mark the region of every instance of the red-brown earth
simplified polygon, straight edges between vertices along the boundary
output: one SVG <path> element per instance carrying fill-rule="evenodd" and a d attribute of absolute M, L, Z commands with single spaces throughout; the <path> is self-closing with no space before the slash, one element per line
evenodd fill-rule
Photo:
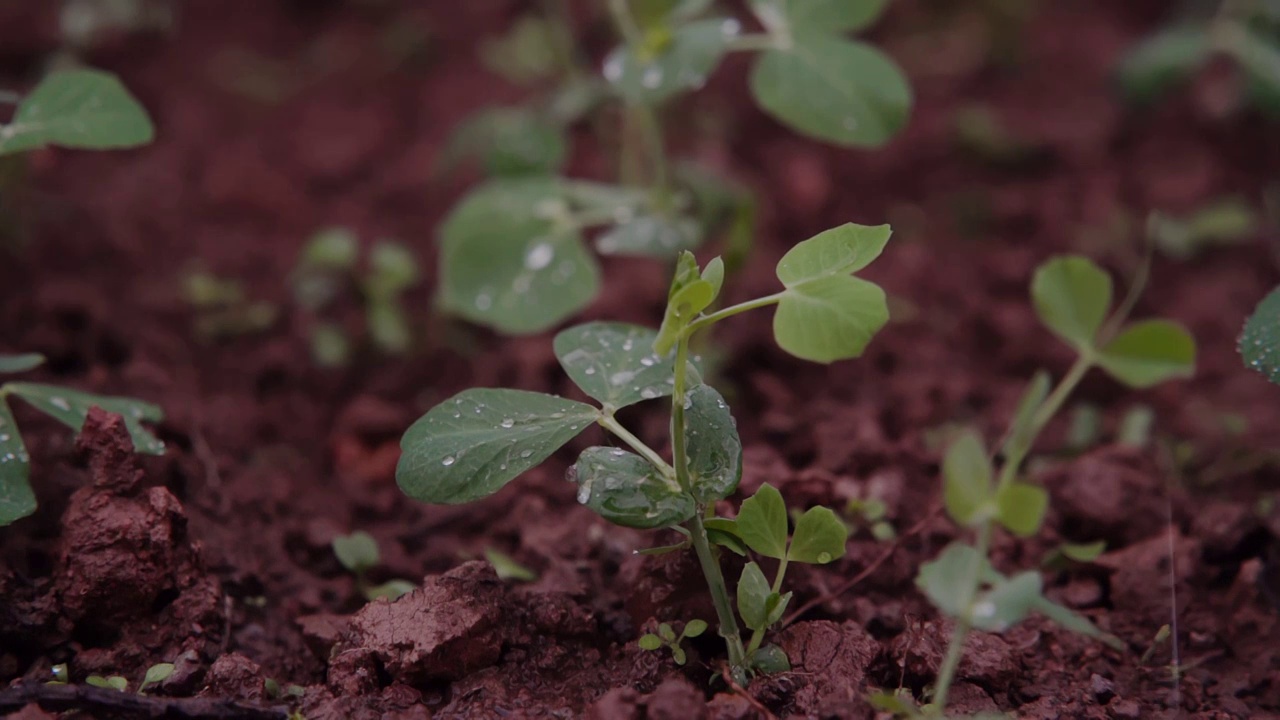
<path fill-rule="evenodd" d="M 746 269 L 729 283 L 730 300 L 773 291 L 772 264 L 793 243 L 841 222 L 893 223 L 896 238 L 867 274 L 891 292 L 895 317 L 862 359 L 822 368 L 789 358 L 772 344 L 767 315 L 735 317 L 715 338 L 728 356 L 722 379 L 746 444 L 745 494 L 770 481 L 796 506 L 879 497 L 902 539 L 890 545 L 858 532 L 841 562 L 790 572 L 798 606 L 817 601 L 776 636 L 794 671 L 753 682 L 748 697 L 708 689 L 720 649 L 712 633 L 693 643 L 688 666 L 635 646 L 649 622 L 713 616 L 691 558 L 632 554 L 668 538 L 611 527 L 578 504 L 562 473 L 574 450 L 601 439 L 591 433 L 493 498 L 465 507 L 427 507 L 402 497 L 393 480 L 400 431 L 438 400 L 471 385 L 567 392 L 546 336 L 501 339 L 431 316 L 430 282 L 412 295 L 420 346 L 403 360 L 361 355 L 347 370 L 321 370 L 310 360 L 303 315 L 289 310 L 272 330 L 216 344 L 195 341 L 179 282 L 192 261 L 245 283 L 252 296 L 289 307 L 288 271 L 309 234 L 331 223 L 404 240 L 434 274 L 434 229 L 469 181 L 433 171 L 452 126 L 483 104 L 518 101 L 523 93 L 486 73 L 475 55 L 479 39 L 501 31 L 525 6 L 511 1 L 453 3 L 194 0 L 182 5 L 175 31 L 117 38 L 88 59 L 120 74 L 157 119 L 157 143 L 134 153 L 42 152 L 27 157 L 27 182 L 4 202 L 14 232 L 0 260 L 0 351 L 42 351 L 50 363 L 30 377 L 160 403 L 165 457 L 132 459 L 110 418 L 96 417 L 80 441 L 46 418 L 19 407 L 41 509 L 0 532 L 0 680 L 16 685 L 46 680 L 54 664 L 68 662 L 74 681 L 94 672 L 138 678 L 150 663 L 173 660 L 179 668 L 154 694 L 280 706 L 264 682 L 306 687 L 295 707 L 316 718 L 537 717 L 665 718 L 872 717 L 864 697 L 873 687 L 924 689 L 936 674 L 949 630 L 913 585 L 914 572 L 957 534 L 939 513 L 938 431 L 965 422 L 998 436 L 1029 376 L 1040 366 L 1062 374 L 1071 358 L 1036 322 L 1025 295 L 1032 268 L 1055 252 L 1086 252 L 1126 278 L 1139 255 L 1137 233 L 1100 233 L 1120 211 L 1183 210 L 1232 192 L 1256 199 L 1280 166 L 1275 124 L 1247 113 L 1221 116 L 1215 75 L 1147 111 L 1125 108 L 1110 84 L 1116 58 L 1165 16 L 1160 1 L 1039 3 L 1024 27 L 1002 30 L 980 3 L 899 1 L 871 35 L 906 67 L 917 97 L 909 128 L 882 151 L 840 151 L 798 138 L 752 108 L 737 56 L 700 92 L 672 122 L 679 149 L 743 180 L 762 197 L 758 240 Z M 1279 484 L 1270 449 L 1280 431 L 1280 391 L 1242 367 L 1233 345 L 1244 315 L 1278 278 L 1272 227 L 1251 242 L 1180 263 L 1158 257 L 1138 314 L 1168 314 L 1189 326 L 1201 347 L 1196 377 L 1139 394 L 1091 375 L 1077 397 L 1102 409 L 1104 440 L 1080 454 L 1062 453 L 1067 422 L 1052 426 L 1034 476 L 1054 497 L 1045 531 L 1031 540 L 1000 539 L 993 552 L 1000 568 L 1030 568 L 1063 539 L 1108 543 L 1098 561 L 1046 574 L 1047 593 L 1126 641 L 1123 654 L 1034 618 L 1002 635 L 974 635 L 953 696 L 955 712 L 1003 709 L 1025 718 L 1269 717 L 1280 713 L 1280 652 L 1275 551 L 1280 515 L 1260 504 Z M 0 73 L 7 86 L 27 87 L 57 40 L 52 11 L 12 2 L 0 15 Z M 657 323 L 667 286 L 660 264 L 608 261 L 604 293 L 583 317 Z M 355 530 L 372 533 L 384 557 L 373 579 L 425 578 L 395 604 L 365 603 L 329 548 L 333 536 Z M 957 113 L 980 102 L 1037 151 L 1025 162 L 1002 164 L 962 151 L 953 132 Z M 1121 415 L 1139 403 L 1155 409 L 1155 440 L 1144 450 L 1112 444 Z M 606 178 L 611 158 L 586 131 L 578 134 L 572 172 Z M 500 582 L 480 557 L 494 547 L 539 573 L 533 583 Z M 381 41 L 395 23 L 427 38 L 417 53 L 392 55 Z M 1140 661 L 1160 627 L 1177 619 L 1178 682 L 1168 642 Z M 660 443 L 664 422 L 659 412 L 637 414 L 642 435 Z M 588 47 L 605 47 L 608 29 L 583 22 Z M 850 590 L 833 592 L 888 551 L 887 560 Z M 248 77 L 266 83 L 267 96 L 246 93 Z"/>

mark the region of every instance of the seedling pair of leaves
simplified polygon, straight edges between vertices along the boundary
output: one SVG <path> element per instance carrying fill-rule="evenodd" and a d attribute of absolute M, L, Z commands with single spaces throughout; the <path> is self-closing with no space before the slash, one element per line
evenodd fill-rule
<path fill-rule="evenodd" d="M 159 663 L 148 667 L 143 680 L 136 691 L 137 695 L 145 695 L 147 690 L 150 686 L 159 684 L 171 676 L 176 668 L 173 663 Z M 128 690 L 128 680 L 122 676 L 116 675 L 107 676 L 91 675 L 84 680 L 87 685 L 103 688 L 111 688 L 123 692 Z"/>
<path fill-rule="evenodd" d="M 1144 388 L 1175 378 L 1190 376 L 1194 372 L 1195 346 L 1190 334 L 1176 322 L 1160 319 L 1124 324 L 1142 286 L 1137 282 L 1115 313 L 1111 312 L 1112 284 L 1109 275 L 1085 258 L 1068 256 L 1052 259 L 1038 268 L 1031 286 L 1031 300 L 1038 317 L 1050 331 L 1075 348 L 1079 358 L 1057 387 L 1052 387 L 1048 372 L 1037 372 L 1019 404 L 998 452 L 1004 461 L 998 475 L 979 435 L 965 433 L 948 448 L 942 465 L 944 506 L 955 523 L 978 532 L 977 547 L 959 541 L 948 546 L 937 559 L 922 566 L 916 582 L 940 611 L 958 621 L 958 628 L 935 694 L 942 712 L 964 637 L 970 627 L 1000 633 L 1033 612 L 1039 612 L 1067 628 L 1119 647 L 1119 643 L 1083 618 L 1043 597 L 1039 572 L 1029 571 L 1008 577 L 996 571 L 985 556 L 996 524 L 1021 537 L 1031 536 L 1040 529 L 1048 506 L 1048 494 L 1042 487 L 1020 480 L 1020 469 L 1038 435 L 1058 411 L 1090 368 L 1096 365 L 1129 387 Z"/>
<path fill-rule="evenodd" d="M 891 235 L 888 226 L 871 227 L 848 224 L 822 233 L 793 247 L 777 264 L 783 291 L 711 312 L 724 280 L 724 263 L 717 257 L 701 268 L 690 253 L 679 257 L 661 327 L 656 331 L 636 325 L 596 322 L 568 328 L 554 337 L 554 351 L 565 373 L 600 407 L 552 395 L 509 389 L 470 389 L 435 406 L 404 434 L 396 481 L 409 496 L 428 503 L 462 503 L 484 498 L 539 464 L 594 422 L 609 431 L 630 448 L 596 446 L 585 449 L 569 472 L 581 503 L 614 524 L 643 529 L 673 528 L 685 535 L 699 555 L 737 673 L 747 671 L 749 655 L 739 639 L 737 621 L 710 542 L 743 554 L 749 549 L 780 561 L 774 584 L 765 583 L 759 566 L 752 562 L 739 585 L 739 611 L 754 633 L 751 654 L 758 650 L 765 629 L 777 621 L 786 605 L 780 587 L 787 562 L 827 563 L 841 556 L 847 529 L 831 510 L 814 508 L 799 517 L 794 537 L 788 543 L 787 510 L 776 490 L 767 486 L 745 503 L 736 519 L 707 517 L 708 509 L 734 492 L 741 476 L 742 447 L 729 406 L 715 389 L 703 383 L 688 356 L 691 335 L 721 320 L 749 310 L 775 305 L 774 334 L 781 348 L 798 357 L 824 362 L 857 357 L 889 317 L 884 294 L 876 285 L 852 276 L 879 255 Z M 616 421 L 617 410 L 670 395 L 673 461 L 667 460 Z"/>
<path fill-rule="evenodd" d="M 366 271 L 361 272 L 358 267 L 360 259 L 359 244 L 355 234 L 341 228 L 330 228 L 317 233 L 307 245 L 291 277 L 295 299 L 300 306 L 311 313 L 318 314 L 330 307 L 345 287 L 354 284 L 363 299 L 366 329 L 373 346 L 384 353 L 401 354 L 408 350 L 412 342 L 411 328 L 402 304 L 402 295 L 419 282 L 419 271 L 413 254 L 401 244 L 386 240 L 379 241 L 368 251 Z M 346 365 L 350 358 L 352 346 L 342 328 L 336 323 L 320 320 L 311 327 L 312 355 L 318 364 L 328 367 Z"/>
<path fill-rule="evenodd" d="M 416 586 L 409 581 L 398 579 L 375 585 L 370 583 L 367 577 L 368 572 L 380 564 L 380 553 L 376 540 L 365 531 L 357 531 L 349 535 L 335 537 L 331 543 L 333 551 L 342 566 L 354 574 L 358 591 L 369 601 L 381 598 L 393 600 L 413 590 Z"/>
<path fill-rule="evenodd" d="M 1185 84 L 1216 57 L 1226 57 L 1235 64 L 1243 79 L 1243 99 L 1271 114 L 1280 113 L 1280 19 L 1267 3 L 1236 3 L 1224 0 L 1221 9 L 1211 17 L 1182 19 L 1160 30 L 1141 41 L 1124 56 L 1118 69 L 1119 82 L 1126 96 L 1134 102 L 1142 104 L 1153 102 L 1178 86 Z"/>
<path fill-rule="evenodd" d="M 687 622 L 678 637 L 669 623 L 660 623 L 657 629 L 657 633 L 647 633 L 638 640 L 638 645 L 642 650 L 655 651 L 664 647 L 668 648 L 675 663 L 683 667 L 687 661 L 687 656 L 681 645 L 683 640 L 699 637 L 706 631 L 708 625 L 704 620 L 695 619 Z"/>
<path fill-rule="evenodd" d="M 12 381 L 0 385 L 0 528 L 31 514 L 36 510 L 36 499 L 29 482 L 30 458 L 16 422 L 7 401 L 10 396 L 19 398 L 40 411 L 77 432 L 81 429 L 90 408 L 96 406 L 123 417 L 136 451 L 144 454 L 163 455 L 165 445 L 143 426 L 143 422 L 160 422 L 164 414 L 158 406 L 129 398 L 96 395 L 53 385 Z M 16 373 L 32 370 L 43 364 L 43 356 L 33 353 L 17 355 L 0 355 L 0 374 Z"/>
<path fill-rule="evenodd" d="M 213 341 L 261 332 L 271 327 L 279 317 L 279 309 L 271 302 L 250 300 L 243 284 L 237 280 L 220 277 L 197 266 L 183 276 L 183 297 L 196 314 L 194 330 L 197 337 L 206 341 Z"/>

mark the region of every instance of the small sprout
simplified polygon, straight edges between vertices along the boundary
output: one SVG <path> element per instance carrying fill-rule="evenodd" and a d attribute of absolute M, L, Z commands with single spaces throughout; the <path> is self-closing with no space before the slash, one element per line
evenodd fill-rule
<path fill-rule="evenodd" d="M 509 556 L 493 548 L 486 548 L 485 556 L 492 566 L 500 579 L 530 582 L 537 580 L 538 576 L 535 572 L 526 567 L 521 565 Z"/>
<path fill-rule="evenodd" d="M 405 580 L 394 580 L 378 585 L 369 584 L 367 572 L 379 564 L 381 559 L 376 540 L 365 531 L 357 531 L 349 535 L 335 537 L 331 544 L 336 557 L 342 566 L 355 575 L 357 589 L 369 601 L 380 599 L 394 600 L 416 588 L 416 585 Z"/>
<path fill-rule="evenodd" d="M 200 269 L 193 269 L 183 277 L 183 297 L 196 313 L 195 324 L 195 333 L 199 338 L 210 341 L 260 332 L 274 324 L 278 316 L 278 309 L 271 303 L 250 301 L 241 282 L 222 278 Z"/>
<path fill-rule="evenodd" d="M 1100 541 L 1088 543 L 1076 543 L 1064 542 L 1052 550 L 1048 551 L 1041 562 L 1042 566 L 1051 570 L 1063 570 L 1067 568 L 1073 563 L 1089 563 L 1101 556 L 1106 549 L 1106 542 Z"/>
<path fill-rule="evenodd" d="M 1175 259 L 1188 260 L 1212 248 L 1239 245 L 1257 233 L 1260 223 L 1256 213 L 1250 205 L 1239 198 L 1223 198 L 1199 209 L 1187 217 L 1178 218 L 1159 212 L 1152 213 L 1148 221 L 1147 231 L 1158 249 L 1166 255 Z"/>
<path fill-rule="evenodd" d="M 1152 641 L 1138 661 L 1139 666 L 1146 666 L 1159 647 L 1168 641 L 1171 636 L 1171 629 L 1170 625 L 1166 624 L 1159 628 Z"/>
<path fill-rule="evenodd" d="M 51 679 L 45 684 L 66 684 L 69 680 L 69 675 L 67 663 L 60 663 L 51 667 L 50 671 Z"/>
<path fill-rule="evenodd" d="M 175 664 L 166 662 L 153 665 L 147 669 L 143 680 L 138 689 L 138 694 L 143 694 L 148 687 L 162 683 L 170 677 L 175 672 Z"/>
<path fill-rule="evenodd" d="M 97 675 L 91 675 L 85 678 L 85 683 L 93 687 L 114 689 L 123 692 L 127 690 L 128 682 L 126 678 L 116 675 L 105 677 Z"/>
<path fill-rule="evenodd" d="M 681 633 L 677 635 L 669 623 L 660 623 L 657 628 L 657 633 L 647 633 L 638 639 L 637 644 L 644 651 L 655 651 L 665 647 L 669 649 L 676 664 L 682 666 L 687 662 L 687 656 L 681 645 L 682 641 L 688 638 L 695 638 L 703 634 L 709 626 L 705 621 L 698 619 L 687 621 Z"/>
<path fill-rule="evenodd" d="M 1129 410 L 1122 418 L 1118 432 L 1117 441 L 1120 445 L 1137 449 L 1145 448 L 1150 442 L 1153 424 L 1155 420 L 1155 414 L 1151 407 L 1146 405 L 1137 405 Z"/>

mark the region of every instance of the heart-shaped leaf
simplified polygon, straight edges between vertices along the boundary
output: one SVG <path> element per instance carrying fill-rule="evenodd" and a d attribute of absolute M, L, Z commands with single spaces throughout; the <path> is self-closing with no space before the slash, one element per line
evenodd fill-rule
<path fill-rule="evenodd" d="M 1014 482 L 1008 485 L 999 492 L 996 499 L 998 510 L 996 519 L 1013 533 L 1022 537 L 1030 537 L 1038 531 L 1044 519 L 1048 506 L 1048 495 L 1044 488 L 1035 485 Z"/>
<path fill-rule="evenodd" d="M 46 414 L 78 432 L 81 428 L 90 408 L 96 406 L 108 412 L 122 415 L 136 452 L 155 455 L 164 455 L 165 445 L 143 426 L 142 422 L 160 422 L 164 416 L 163 412 L 158 406 L 131 398 L 95 395 L 57 386 L 32 383 L 21 383 L 14 382 L 6 385 L 12 395 L 19 397 Z"/>
<path fill-rule="evenodd" d="M 25 353 L 13 355 L 0 355 L 0 373 L 13 373 L 24 372 L 38 367 L 44 363 L 45 359 L 43 355 L 36 353 Z"/>
<path fill-rule="evenodd" d="M 829 508 L 819 506 L 811 508 L 801 515 L 797 522 L 788 553 L 789 560 L 813 564 L 826 564 L 844 556 L 848 534 L 848 526 Z"/>
<path fill-rule="evenodd" d="M 1129 326 L 1101 349 L 1098 359 L 1099 365 L 1112 376 L 1127 385 L 1137 388 L 1147 388 L 1173 378 L 1185 378 L 1194 375 L 1196 350 L 1194 340 L 1182 326 L 1172 321 L 1159 319 L 1138 322 Z"/>
<path fill-rule="evenodd" d="M 1076 256 L 1062 256 L 1047 261 L 1036 270 L 1031 287 L 1033 305 L 1042 322 L 1055 334 L 1080 351 L 1092 350 L 1098 332 L 1110 308 L 1112 299 L 1112 282 L 1109 276 L 1088 258 Z"/>
<path fill-rule="evenodd" d="M 711 503 L 729 496 L 736 490 L 742 474 L 742 446 L 731 411 L 721 395 L 713 388 L 703 383 L 691 388 L 687 395 L 686 428 L 687 467 L 694 496 L 701 503 Z"/>
<path fill-rule="evenodd" d="M 738 534 L 752 550 L 762 555 L 781 560 L 787 552 L 787 510 L 782 497 L 776 488 L 765 482 L 753 496 L 744 500 L 741 505 L 736 521 Z"/>
<path fill-rule="evenodd" d="M 7 404 L 0 398 L 0 527 L 6 526 L 19 519 L 31 515 L 37 508 L 36 499 L 29 483 L 29 457 L 15 420 Z"/>
<path fill-rule="evenodd" d="M 467 319 L 512 335 L 543 331 L 585 307 L 598 292 L 599 268 L 574 225 L 557 220 L 559 214 L 567 212 L 562 185 L 550 177 L 494 181 L 469 194 L 443 224 L 439 281 L 442 305 L 447 309 Z"/>
<path fill-rule="evenodd" d="M 508 389 L 469 389 L 437 405 L 408 429 L 401 440 L 402 454 L 396 473 L 397 483 L 407 495 L 423 502 L 446 504 L 464 503 L 490 495 L 522 473 L 542 462 L 600 416 L 598 409 L 585 404 L 546 394 Z"/>
<path fill-rule="evenodd" d="M 693 499 L 681 491 L 673 479 L 665 477 L 651 463 L 634 453 L 619 448 L 590 447 L 582 453 L 572 470 L 571 477 L 578 485 L 578 501 L 614 524 L 641 529 L 668 527 L 688 520 L 697 511 Z"/>
<path fill-rule="evenodd" d="M 992 469 L 981 440 L 976 433 L 966 432 L 949 447 L 943 462 L 944 492 L 944 505 L 954 521 L 963 526 L 970 526 L 985 521 L 992 511 Z"/>
<path fill-rule="evenodd" d="M 904 74 L 895 62 L 871 45 L 824 34 L 809 34 L 792 42 L 787 48 L 766 51 L 757 61 L 751 73 L 750 86 L 756 102 L 764 111 L 802 134 L 839 145 L 859 147 L 876 147 L 884 144 L 906 124 L 912 103 L 911 89 Z"/>
<path fill-rule="evenodd" d="M 670 395 L 673 389 L 673 356 L 659 357 L 652 349 L 657 333 L 648 328 L 622 323 L 593 322 L 568 328 L 554 338 L 554 350 L 565 372 L 587 395 L 600 402 L 608 412 L 646 400 Z"/>
<path fill-rule="evenodd" d="M 1280 384 L 1280 288 L 1276 288 L 1269 293 L 1257 306 L 1252 315 L 1248 318 L 1239 341 L 1238 347 L 1246 366 L 1262 374 L 1273 383 Z"/>
<path fill-rule="evenodd" d="M 0 155 L 55 145 L 70 148 L 95 149 L 112 149 L 136 147 L 152 142 L 155 131 L 146 112 L 114 75 L 96 70 L 69 70 L 51 73 L 21 102 L 10 123 L 0 127 Z"/>

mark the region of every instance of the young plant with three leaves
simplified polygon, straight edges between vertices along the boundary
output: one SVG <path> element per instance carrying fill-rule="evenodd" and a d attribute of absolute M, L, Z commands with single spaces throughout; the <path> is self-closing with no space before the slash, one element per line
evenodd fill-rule
<path fill-rule="evenodd" d="M 687 656 L 681 645 L 682 641 L 687 638 L 692 639 L 700 636 L 706 631 L 708 624 L 699 618 L 687 622 L 678 637 L 669 623 L 659 623 L 656 633 L 648 633 L 639 638 L 638 645 L 642 650 L 655 651 L 664 647 L 668 647 L 675 664 L 682 666 L 687 662 Z"/>
<path fill-rule="evenodd" d="M 0 528 L 31 514 L 36 510 L 36 499 L 29 482 L 30 458 L 14 417 L 7 401 L 9 397 L 19 398 L 43 413 L 78 432 L 82 426 L 90 408 L 97 407 L 122 416 L 137 452 L 156 455 L 164 454 L 165 445 L 143 426 L 142 422 L 159 422 L 164 418 L 160 407 L 134 399 L 97 395 L 52 385 L 12 381 L 0 384 Z M 16 355 L 0 355 L 0 374 L 16 373 L 35 369 L 44 363 L 44 357 L 34 353 Z"/>
<path fill-rule="evenodd" d="M 889 317 L 884 293 L 877 285 L 853 276 L 879 255 L 891 235 L 888 226 L 871 227 L 848 224 L 822 233 L 793 247 L 777 264 L 780 292 L 712 311 L 724 279 L 724 264 L 718 257 L 700 269 L 690 253 L 679 256 L 662 325 L 657 331 L 630 324 L 594 322 L 565 329 L 554 338 L 554 350 L 564 371 L 597 406 L 547 394 L 508 389 L 468 389 L 434 407 L 404 434 L 396 481 L 409 496 L 430 503 L 463 503 L 486 497 L 545 460 L 593 423 L 612 433 L 625 447 L 593 446 L 583 451 L 569 472 L 581 503 L 614 524 L 641 529 L 672 528 L 686 540 L 663 550 L 694 549 L 716 608 L 719 634 L 725 639 L 731 671 L 744 682 L 753 669 L 779 668 L 778 653 L 762 645 L 766 630 L 778 620 L 790 597 L 781 587 L 788 562 L 827 563 L 843 555 L 847 529 L 832 511 L 815 507 L 802 515 L 789 535 L 787 510 L 778 492 L 767 485 L 744 503 L 736 519 L 714 517 L 715 504 L 733 494 L 741 476 L 742 445 L 725 398 L 701 380 L 690 351 L 691 338 L 716 323 L 749 310 L 775 306 L 774 337 L 783 349 L 798 357 L 825 363 L 858 356 Z M 669 395 L 671 461 L 619 423 L 616 413 L 623 408 Z M 730 594 L 721 571 L 717 547 L 744 554 L 749 550 L 778 561 L 772 584 L 756 563 L 749 563 L 737 588 L 737 609 L 753 636 L 744 644 Z"/>
<path fill-rule="evenodd" d="M 957 540 L 921 568 L 916 583 L 941 612 L 955 621 L 954 633 L 933 690 L 931 713 L 943 714 L 969 631 L 1002 632 L 1036 611 L 1069 629 L 1096 638 L 1122 649 L 1120 641 L 1098 630 L 1091 622 L 1044 597 L 1040 572 L 1033 569 L 1010 576 L 998 572 L 987 557 L 995 531 L 1000 527 L 1022 538 L 1036 534 L 1042 523 L 1050 500 L 1045 489 L 1022 478 L 1022 466 L 1035 441 L 1091 368 L 1099 367 L 1116 380 L 1132 388 L 1147 388 L 1173 378 L 1188 377 L 1194 372 L 1195 348 L 1193 339 L 1181 325 L 1162 319 L 1125 323 L 1145 283 L 1146 267 L 1116 311 L 1111 312 L 1113 286 L 1109 276 L 1086 258 L 1073 256 L 1052 259 L 1037 269 L 1030 292 L 1034 309 L 1046 328 L 1077 351 L 1077 360 L 1055 386 L 1046 371 L 1037 372 L 1022 398 L 1000 446 L 994 452 L 1001 460 L 997 470 L 979 434 L 966 432 L 947 449 L 943 463 L 944 505 L 952 520 L 976 536 L 974 544 Z"/>
<path fill-rule="evenodd" d="M 750 240 L 755 204 L 747 192 L 700 166 L 679 162 L 668 155 L 661 115 L 676 99 L 701 88 L 729 52 L 758 53 L 750 80 L 752 94 L 760 108 L 804 135 L 843 146 L 874 147 L 884 144 L 905 124 L 911 103 L 910 87 L 899 68 L 876 48 L 846 36 L 871 24 L 882 12 L 888 0 L 751 0 L 744 4 L 764 32 L 744 33 L 744 23 L 732 14 L 715 11 L 713 0 L 609 0 L 606 7 L 623 42 L 605 57 L 600 77 L 591 85 L 621 111 L 619 183 L 586 182 L 557 177 L 554 162 L 522 169 L 520 178 L 488 181 L 465 197 L 441 227 L 440 309 L 508 334 L 535 333 L 552 327 L 589 305 L 600 287 L 600 266 L 587 244 L 587 232 L 595 233 L 594 250 L 603 255 L 641 256 L 669 260 L 698 247 L 721 227 L 728 232 L 726 263 L 731 271 Z M 509 113 L 487 118 L 483 127 L 501 128 L 527 125 Z M 548 156 L 561 157 L 559 145 Z"/>

